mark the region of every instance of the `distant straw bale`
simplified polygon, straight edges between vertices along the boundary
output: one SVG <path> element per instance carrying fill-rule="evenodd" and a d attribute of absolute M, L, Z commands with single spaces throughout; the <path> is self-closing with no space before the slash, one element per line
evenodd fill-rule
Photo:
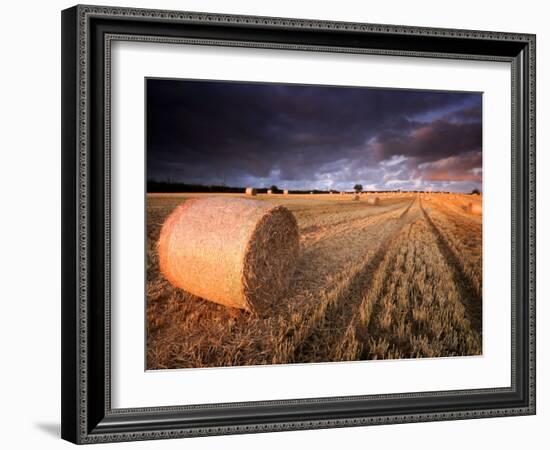
<path fill-rule="evenodd" d="M 283 192 L 284 195 L 289 195 L 289 190 L 287 189 L 286 188 Z"/>
<path fill-rule="evenodd" d="M 380 201 L 379 197 L 375 196 L 368 196 L 367 199 L 367 204 L 372 205 L 377 205 L 381 202 Z"/>
<path fill-rule="evenodd" d="M 267 194 L 271 195 L 273 193 L 271 189 L 268 189 L 267 192 Z"/>
<path fill-rule="evenodd" d="M 255 188 L 251 187 L 247 187 L 246 190 L 246 195 L 252 196 L 256 196 L 257 194 L 257 192 Z"/>
<path fill-rule="evenodd" d="M 482 213 L 482 207 L 481 203 L 475 202 L 470 202 L 467 207 L 467 211 L 469 214 L 476 215 L 481 215 Z"/>
<path fill-rule="evenodd" d="M 191 198 L 175 209 L 163 224 L 158 244 L 159 264 L 164 277 L 175 286 L 204 299 L 224 305 L 251 311 L 263 312 L 279 300 L 288 286 L 295 268 L 299 251 L 299 234 L 296 220 L 291 212 L 283 206 L 274 206 L 261 201 L 239 198 L 217 197 Z"/>

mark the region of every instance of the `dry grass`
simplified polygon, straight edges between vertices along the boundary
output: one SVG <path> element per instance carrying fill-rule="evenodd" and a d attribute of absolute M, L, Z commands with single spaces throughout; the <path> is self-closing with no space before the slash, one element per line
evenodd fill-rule
<path fill-rule="evenodd" d="M 432 193 L 430 202 L 420 202 L 418 196 L 396 195 L 381 196 L 379 205 L 349 201 L 349 196 L 310 195 L 257 195 L 258 199 L 275 204 L 283 204 L 295 214 L 300 231 L 301 248 L 297 269 L 290 283 L 290 291 L 278 305 L 265 314 L 256 315 L 204 301 L 170 285 L 159 273 L 156 247 L 161 225 L 169 213 L 190 196 L 162 194 L 148 196 L 147 275 L 147 365 L 148 369 L 353 360 L 468 355 L 481 354 L 481 218 L 468 215 L 461 207 L 468 199 L 449 200 Z"/>
<path fill-rule="evenodd" d="M 448 249 L 454 256 L 456 262 L 479 298 L 481 298 L 482 290 L 482 218 L 478 216 L 471 216 L 465 210 L 460 199 L 455 203 L 443 198 L 430 202 L 429 206 L 422 203 L 423 210 L 429 223 L 433 226 L 433 230 L 440 238 Z"/>
<path fill-rule="evenodd" d="M 481 331 L 479 323 L 470 320 L 465 304 L 479 301 L 472 292 L 464 289 L 459 281 L 461 276 L 459 269 L 452 266 L 444 253 L 440 251 L 437 237 L 431 231 L 429 226 L 416 205 L 410 213 L 411 221 L 389 246 L 384 258 L 373 278 L 370 290 L 366 292 L 358 314 L 349 327 L 334 355 L 336 360 L 430 357 L 473 355 L 481 353 Z"/>

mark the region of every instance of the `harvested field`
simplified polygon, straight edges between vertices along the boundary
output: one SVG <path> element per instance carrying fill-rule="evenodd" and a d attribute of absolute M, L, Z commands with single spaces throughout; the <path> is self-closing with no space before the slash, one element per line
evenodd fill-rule
<path fill-rule="evenodd" d="M 366 201 L 350 201 L 350 196 L 321 194 L 258 194 L 255 198 L 273 205 L 283 205 L 295 215 L 300 233 L 300 249 L 297 265 L 286 294 L 273 308 L 255 314 L 203 300 L 171 285 L 160 273 L 157 246 L 162 225 L 173 210 L 190 198 L 207 194 L 148 194 L 147 202 L 147 369 L 154 369 L 253 365 L 403 358 L 481 355 L 482 271 L 482 216 L 469 214 L 466 207 L 472 201 L 470 196 L 437 194 L 421 195 L 404 194 L 380 195 L 378 204 L 370 204 Z M 240 194 L 218 194 L 233 197 L 246 197 Z"/>

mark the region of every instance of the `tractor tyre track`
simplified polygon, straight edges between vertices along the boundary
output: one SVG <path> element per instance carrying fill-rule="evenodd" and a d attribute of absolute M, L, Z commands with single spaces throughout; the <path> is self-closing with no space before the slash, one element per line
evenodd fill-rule
<path fill-rule="evenodd" d="M 407 216 L 410 209 L 416 200 L 413 199 L 395 220 L 395 223 L 390 235 L 386 236 L 374 254 L 365 262 L 361 262 L 353 276 L 346 280 L 346 284 L 338 293 L 333 302 L 328 305 L 322 318 L 315 324 L 302 342 L 295 348 L 293 362 L 299 362 L 303 359 L 313 362 L 334 361 L 341 360 L 339 350 L 342 342 L 363 300 L 363 294 L 370 289 L 373 281 L 373 275 L 378 271 L 392 241 L 411 220 Z"/>
<path fill-rule="evenodd" d="M 452 249 L 447 243 L 445 237 L 433 221 L 420 202 L 420 208 L 436 239 L 439 250 L 447 262 L 449 267 L 453 268 L 453 277 L 456 285 L 462 293 L 461 300 L 465 308 L 467 316 L 471 323 L 472 328 L 477 332 L 481 334 L 482 328 L 482 298 L 481 294 L 476 288 L 464 271 L 462 262 Z"/>

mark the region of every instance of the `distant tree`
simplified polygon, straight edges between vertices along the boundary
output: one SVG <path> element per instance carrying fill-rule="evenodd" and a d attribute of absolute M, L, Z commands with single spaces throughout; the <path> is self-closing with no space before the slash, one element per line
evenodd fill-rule
<path fill-rule="evenodd" d="M 272 193 L 276 193 L 280 191 L 279 190 L 277 186 L 276 185 L 272 185 L 270 188 L 272 192 Z"/>
<path fill-rule="evenodd" d="M 357 192 L 361 192 L 363 190 L 363 186 L 361 184 L 357 184 L 354 186 L 354 190 Z"/>
<path fill-rule="evenodd" d="M 479 189 L 473 189 L 471 193 L 473 195 L 479 195 L 480 193 Z"/>

